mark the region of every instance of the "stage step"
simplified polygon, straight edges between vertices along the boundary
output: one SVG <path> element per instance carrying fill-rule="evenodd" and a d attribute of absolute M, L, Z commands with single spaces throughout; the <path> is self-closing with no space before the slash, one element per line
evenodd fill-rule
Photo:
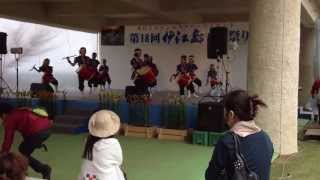
<path fill-rule="evenodd" d="M 81 125 L 89 118 L 88 116 L 84 116 L 70 115 L 57 115 L 54 120 L 54 123 L 57 123 L 69 125 Z"/>
<path fill-rule="evenodd" d="M 72 134 L 76 131 L 74 130 L 80 126 L 78 125 L 67 124 L 59 123 L 54 123 L 53 128 L 53 132 L 56 133 L 61 133 Z"/>

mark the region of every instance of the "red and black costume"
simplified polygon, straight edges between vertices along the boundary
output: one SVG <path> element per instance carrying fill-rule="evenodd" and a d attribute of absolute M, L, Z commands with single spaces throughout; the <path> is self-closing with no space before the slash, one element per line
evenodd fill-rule
<path fill-rule="evenodd" d="M 91 89 L 93 87 L 91 86 L 97 87 L 99 82 L 98 65 L 99 67 L 100 62 L 96 59 L 91 59 L 88 66 L 91 71 L 91 73 L 95 74 L 89 79 L 88 80 L 88 85 Z"/>
<path fill-rule="evenodd" d="M 139 75 L 138 71 L 145 65 L 142 59 L 141 59 L 135 55 L 135 57 L 130 61 L 131 67 L 132 65 L 133 72 L 131 76 L 131 79 L 134 80 L 134 83 L 136 87 L 137 92 L 141 93 L 142 94 L 149 94 L 148 91 L 148 85 L 146 84 L 144 79 Z"/>
<path fill-rule="evenodd" d="M 156 77 L 158 76 L 159 72 L 158 68 L 157 68 L 156 64 L 155 64 L 151 61 L 146 61 L 148 62 L 144 62 L 144 66 L 146 70 L 144 71 L 146 71 L 142 76 L 141 74 L 141 78 L 145 81 L 143 82 L 149 87 L 153 87 L 157 85 L 157 81 Z"/>
<path fill-rule="evenodd" d="M 109 86 L 111 83 L 111 79 L 109 73 L 109 68 L 106 64 L 102 64 L 102 66 L 101 64 L 98 71 L 99 73 L 99 84 L 105 86 L 106 82 L 107 82 Z"/>
<path fill-rule="evenodd" d="M 1 110 L 1 114 L 7 114 L 3 121 L 4 131 L 4 138 L 2 146 L 1 153 L 9 152 L 13 143 L 15 134 L 16 131 L 20 132 L 23 138 L 22 142 L 19 146 L 19 152 L 29 159 L 29 164 L 33 170 L 37 172 L 42 174 L 44 179 L 50 179 L 51 168 L 47 165 L 42 163 L 36 159 L 31 156 L 34 150 L 43 147 L 43 142 L 49 138 L 50 134 L 50 129 L 52 125 L 51 121 L 49 121 L 48 117 L 43 117 L 33 113 L 31 109 L 23 108 L 11 109 L 7 112 L 4 112 L 4 109 L 9 109 L 3 106 L 11 106 L 5 103 L 1 103 L 0 106 Z"/>
<path fill-rule="evenodd" d="M 73 66 L 77 64 L 79 67 L 79 71 L 76 73 L 78 73 L 79 87 L 78 87 L 80 91 L 83 91 L 84 89 L 84 80 L 89 79 L 92 73 L 89 68 L 85 68 L 88 66 L 89 67 L 90 62 L 90 58 L 87 56 L 81 56 L 81 55 L 75 58 L 73 63 L 72 64 L 69 60 L 69 63 Z"/>
<path fill-rule="evenodd" d="M 213 68 L 214 69 L 210 69 L 207 74 L 207 81 L 208 83 L 210 79 L 210 83 L 211 87 L 212 88 L 217 85 L 219 84 L 219 82 L 217 76 L 217 71 Z"/>
<path fill-rule="evenodd" d="M 44 73 L 42 77 L 42 82 L 43 84 L 47 84 L 51 83 L 56 86 L 58 86 L 58 81 L 54 78 L 53 73 L 53 67 L 51 66 L 45 65 L 41 65 L 43 66 L 39 67 L 39 72 L 43 72 Z"/>
<path fill-rule="evenodd" d="M 188 64 L 186 63 L 180 63 L 180 64 L 176 66 L 176 72 L 173 76 L 175 79 L 178 75 L 179 77 L 177 78 L 179 78 L 177 82 L 178 82 L 180 95 L 184 95 L 184 89 L 186 86 L 187 90 L 190 90 L 192 94 L 195 92 L 194 87 L 191 82 L 191 77 L 188 72 Z"/>

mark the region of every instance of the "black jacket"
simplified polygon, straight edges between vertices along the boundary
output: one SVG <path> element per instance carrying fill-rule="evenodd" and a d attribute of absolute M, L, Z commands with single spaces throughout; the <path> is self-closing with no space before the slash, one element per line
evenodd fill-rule
<path fill-rule="evenodd" d="M 253 171 L 258 174 L 261 180 L 269 180 L 271 164 L 273 153 L 273 145 L 268 135 L 263 131 L 253 134 L 248 136 L 244 138 L 240 137 L 239 138 L 241 145 L 240 149 L 246 160 L 249 169 Z M 234 142 L 233 137 L 230 132 L 227 133 L 219 139 L 217 144 L 215 147 L 213 155 L 205 174 L 205 180 L 214 180 L 218 179 L 219 174 L 222 170 L 226 170 L 227 174 L 233 174 L 233 168 L 232 164 L 235 158 L 233 157 L 234 153 Z"/>

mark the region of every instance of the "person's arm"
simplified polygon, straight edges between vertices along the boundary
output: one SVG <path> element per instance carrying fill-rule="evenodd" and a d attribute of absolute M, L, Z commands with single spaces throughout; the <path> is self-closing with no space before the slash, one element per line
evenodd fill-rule
<path fill-rule="evenodd" d="M 71 62 L 70 58 L 68 56 L 67 59 L 68 63 L 72 66 L 75 66 L 77 63 L 77 58 L 74 59 L 74 62 Z"/>
<path fill-rule="evenodd" d="M 4 139 L 2 145 L 1 153 L 4 153 L 9 152 L 11 147 L 13 143 L 15 131 L 14 123 L 13 121 L 14 119 L 10 117 L 7 117 L 5 121 L 6 121 L 4 125 Z"/>
<path fill-rule="evenodd" d="M 216 180 L 225 169 L 228 161 L 228 151 L 227 147 L 223 144 L 222 140 L 220 139 L 215 147 L 213 155 L 209 163 L 209 165 L 205 173 L 205 180 Z"/>

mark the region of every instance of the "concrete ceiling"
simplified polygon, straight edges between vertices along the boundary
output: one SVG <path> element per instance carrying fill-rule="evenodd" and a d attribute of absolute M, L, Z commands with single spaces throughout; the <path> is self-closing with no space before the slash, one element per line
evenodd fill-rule
<path fill-rule="evenodd" d="M 2 17 L 38 23 L 87 31 L 98 32 L 104 27 L 116 25 L 159 24 L 179 24 L 194 23 L 217 22 L 247 21 L 249 17 L 249 0 L 159 0 L 0 0 L 0 16 Z M 311 17 L 308 9 L 303 9 L 301 13 L 308 13 L 302 15 L 302 21 L 306 21 L 309 26 L 313 19 Z M 320 5 L 320 0 L 305 0 L 308 1 L 314 1 L 313 4 Z"/>

